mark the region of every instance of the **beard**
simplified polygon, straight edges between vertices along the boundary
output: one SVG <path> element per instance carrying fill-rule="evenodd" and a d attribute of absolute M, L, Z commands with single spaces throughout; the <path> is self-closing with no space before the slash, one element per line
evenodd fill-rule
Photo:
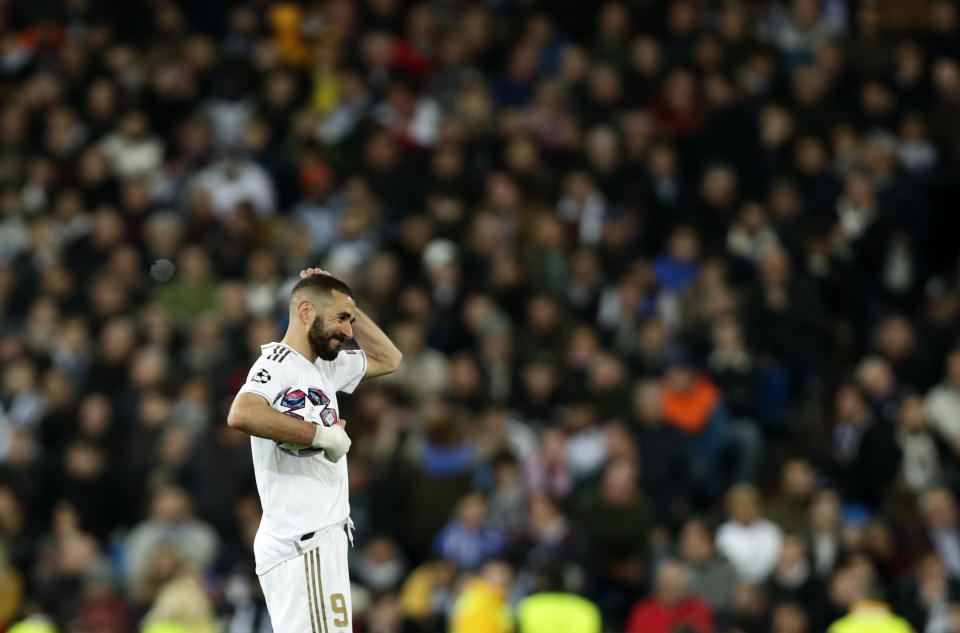
<path fill-rule="evenodd" d="M 335 360 L 340 350 L 342 339 L 335 334 L 329 333 L 323 329 L 318 316 L 313 322 L 308 332 L 308 338 L 312 351 L 320 358 L 326 361 L 330 361 Z"/>

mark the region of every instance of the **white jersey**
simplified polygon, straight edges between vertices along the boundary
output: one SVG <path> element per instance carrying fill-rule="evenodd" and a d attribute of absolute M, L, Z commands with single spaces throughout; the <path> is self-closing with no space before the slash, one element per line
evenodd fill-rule
<path fill-rule="evenodd" d="M 252 452 L 256 481 L 263 511 L 262 518 L 254 545 L 257 573 L 261 574 L 290 558 L 290 543 L 303 535 L 349 520 L 347 456 L 332 464 L 321 452 L 298 457 L 282 449 L 272 440 L 251 436 Z M 280 392 L 292 386 L 308 386 L 317 388 L 330 400 L 327 409 L 332 410 L 332 416 L 325 414 L 324 419 L 340 420 L 336 391 L 352 393 L 366 372 L 368 359 L 362 350 L 343 350 L 333 362 L 317 359 L 314 363 L 283 343 L 271 343 L 262 346 L 261 357 L 254 363 L 240 392 L 260 395 L 271 405 Z"/>

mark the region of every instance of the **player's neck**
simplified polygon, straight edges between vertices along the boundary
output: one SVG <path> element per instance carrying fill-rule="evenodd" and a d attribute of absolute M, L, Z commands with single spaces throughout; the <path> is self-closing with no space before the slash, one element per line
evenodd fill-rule
<path fill-rule="evenodd" d="M 294 332 L 288 330 L 280 342 L 286 345 L 303 356 L 311 362 L 315 362 L 317 357 L 305 335 Z"/>

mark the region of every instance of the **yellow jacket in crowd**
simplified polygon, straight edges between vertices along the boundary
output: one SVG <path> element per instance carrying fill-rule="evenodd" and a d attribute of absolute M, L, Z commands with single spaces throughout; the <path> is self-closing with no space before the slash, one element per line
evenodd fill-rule
<path fill-rule="evenodd" d="M 31 616 L 20 621 L 8 629 L 7 633 L 57 633 L 57 628 L 50 619 L 45 616 Z"/>
<path fill-rule="evenodd" d="M 872 601 L 862 601 L 854 604 L 848 615 L 834 622 L 828 629 L 828 633 L 915 633 L 910 624 L 904 619 L 893 614 L 888 606 L 884 603 Z"/>
<path fill-rule="evenodd" d="M 460 596 L 455 602 L 452 613 L 450 633 L 513 633 L 513 624 L 510 608 L 506 600 L 506 594 L 503 588 L 481 578 L 476 578 L 467 582 Z"/>
<path fill-rule="evenodd" d="M 573 594 L 545 592 L 532 595 L 521 601 L 518 607 L 517 614 L 519 633 L 601 633 L 602 621 L 600 612 L 596 605 L 584 598 Z"/>

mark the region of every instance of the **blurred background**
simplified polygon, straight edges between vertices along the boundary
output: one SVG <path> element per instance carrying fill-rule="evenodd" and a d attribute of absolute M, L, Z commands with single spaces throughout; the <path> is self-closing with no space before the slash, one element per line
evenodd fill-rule
<path fill-rule="evenodd" d="M 884 601 L 920 633 L 960 633 L 960 212 L 960 41 L 954 0 L 318 0 L 313 2 L 128 0 L 0 0 L 0 629 L 18 633 L 270 633 L 270 624 L 253 570 L 251 544 L 260 516 L 247 436 L 225 426 L 225 412 L 263 343 L 280 338 L 286 325 L 288 293 L 300 268 L 321 265 L 352 285 L 362 306 L 405 353 L 401 370 L 342 399 L 353 442 L 349 465 L 356 547 L 350 551 L 357 633 L 660 632 L 816 633 L 865 598 Z M 876 632 L 901 630 L 890 615 Z"/>

